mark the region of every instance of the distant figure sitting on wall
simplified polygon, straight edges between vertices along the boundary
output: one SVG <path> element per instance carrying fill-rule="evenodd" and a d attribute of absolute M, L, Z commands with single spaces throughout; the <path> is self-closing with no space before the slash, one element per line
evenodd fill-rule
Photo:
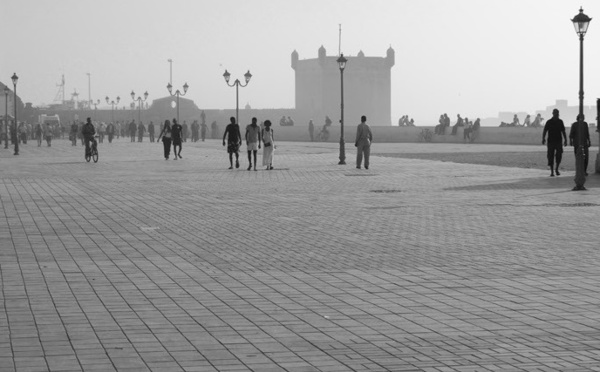
<path fill-rule="evenodd" d="M 510 126 L 514 127 L 521 126 L 520 122 L 516 114 L 515 114 L 513 118 L 513 120 Z"/>
<path fill-rule="evenodd" d="M 531 123 L 531 127 L 536 128 L 540 128 L 541 126 L 542 121 L 543 123 L 543 117 L 542 119 L 541 114 L 538 113 L 535 118 L 533 122 Z"/>
<path fill-rule="evenodd" d="M 331 118 L 330 120 L 329 116 L 326 116 L 325 121 L 325 126 L 330 126 L 332 123 Z"/>
<path fill-rule="evenodd" d="M 280 126 L 285 126 L 287 125 L 287 121 L 285 116 L 281 116 L 283 117 L 280 119 L 280 123 L 279 121 Z"/>
<path fill-rule="evenodd" d="M 287 125 L 290 126 L 294 126 L 295 123 L 293 119 L 289 116 L 287 118 Z"/>
<path fill-rule="evenodd" d="M 531 121 L 530 116 L 531 115 L 527 114 L 524 120 L 523 126 L 526 127 L 530 127 L 531 125 Z"/>
<path fill-rule="evenodd" d="M 438 121 L 438 125 L 436 125 L 434 129 L 434 133 L 437 135 L 441 134 L 444 124 L 444 118 L 443 114 L 439 117 Z"/>
<path fill-rule="evenodd" d="M 457 133 L 458 127 L 463 127 L 465 124 L 463 120 L 460 115 L 461 114 L 457 114 L 457 121 L 453 127 L 452 130 L 451 135 L 456 135 Z"/>
<path fill-rule="evenodd" d="M 408 126 L 414 127 L 415 125 L 414 120 L 415 119 L 411 118 L 407 125 Z"/>

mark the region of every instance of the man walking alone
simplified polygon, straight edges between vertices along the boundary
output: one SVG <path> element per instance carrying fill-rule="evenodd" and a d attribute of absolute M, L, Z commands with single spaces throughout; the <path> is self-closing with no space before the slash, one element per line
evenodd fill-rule
<path fill-rule="evenodd" d="M 553 117 L 547 121 L 544 127 L 542 144 L 546 144 L 546 133 L 548 133 L 547 152 L 548 165 L 551 170 L 551 177 L 560 175 L 559 168 L 562 159 L 563 147 L 567 145 L 567 139 L 565 127 L 563 122 L 559 117 L 559 110 L 555 108 L 552 112 Z M 561 139 L 565 139 L 562 142 Z"/>
<path fill-rule="evenodd" d="M 358 126 L 356 135 L 355 146 L 357 149 L 356 168 L 361 169 L 361 165 L 364 154 L 364 165 L 365 169 L 369 169 L 370 147 L 372 140 L 372 134 L 371 130 L 369 126 L 366 122 L 367 118 L 363 115 L 361 118 L 361 122 Z"/>

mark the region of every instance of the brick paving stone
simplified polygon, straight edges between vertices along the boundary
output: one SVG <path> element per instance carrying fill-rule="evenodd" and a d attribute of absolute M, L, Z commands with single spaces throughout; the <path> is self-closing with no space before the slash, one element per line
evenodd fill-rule
<path fill-rule="evenodd" d="M 541 170 L 374 156 L 370 171 L 337 165 L 337 144 L 280 143 L 276 152 L 276 170 L 252 172 L 226 170 L 227 160 L 219 141 L 186 144 L 182 162 L 162 161 L 159 146 L 118 141 L 100 146 L 100 163 L 83 163 L 82 148 L 60 140 L 51 149 L 23 145 L 19 157 L 0 150 L 0 371 L 57 370 L 112 371 L 338 371 L 597 370 L 600 363 L 600 299 L 596 227 L 599 214 L 600 176 L 590 175 L 585 193 L 571 193 L 572 173 L 551 179 Z M 471 153 L 523 151 L 544 158 L 544 147 L 467 145 L 375 144 L 378 153 L 460 152 L 463 160 Z"/>

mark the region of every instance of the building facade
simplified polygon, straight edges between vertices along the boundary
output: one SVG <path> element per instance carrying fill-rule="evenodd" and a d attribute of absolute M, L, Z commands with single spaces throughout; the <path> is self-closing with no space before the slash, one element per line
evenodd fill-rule
<path fill-rule="evenodd" d="M 391 69 L 395 63 L 395 51 L 390 47 L 387 52 L 385 57 L 366 57 L 361 50 L 357 56 L 345 56 L 348 60 L 344 73 L 344 118 L 346 124 L 359 123 L 361 115 L 366 115 L 370 125 L 391 126 Z M 335 125 L 339 122 L 341 114 L 341 76 L 339 67 L 337 62 L 338 56 L 327 56 L 325 48 L 321 46 L 318 51 L 318 58 L 300 60 L 298 52 L 294 51 L 291 55 L 291 66 L 295 71 L 295 102 L 296 116 L 302 124 L 312 119 L 317 123 L 323 123 L 326 115 L 330 117 Z"/>

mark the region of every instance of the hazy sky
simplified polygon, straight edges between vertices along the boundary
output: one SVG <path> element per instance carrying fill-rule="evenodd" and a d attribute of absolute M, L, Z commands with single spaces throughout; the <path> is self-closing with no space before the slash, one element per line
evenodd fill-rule
<path fill-rule="evenodd" d="M 120 96 L 125 106 L 131 102 L 130 92 L 149 92 L 149 101 L 168 95 L 169 58 L 173 59 L 173 85 L 180 89 L 186 81 L 190 87 L 187 96 L 203 109 L 235 108 L 235 89 L 226 86 L 222 74 L 227 68 L 234 78 L 241 78 L 248 68 L 254 76 L 248 87 L 240 89 L 240 107 L 248 103 L 254 108 L 294 108 L 294 72 L 290 65 L 290 54 L 297 49 L 300 59 L 316 58 L 318 48 L 323 45 L 330 56 L 338 53 L 338 25 L 342 24 L 342 53 L 355 56 L 361 49 L 367 56 L 383 56 L 390 45 L 396 50 L 396 64 L 392 70 L 392 117 L 395 122 L 400 115 L 409 114 L 420 123 L 435 122 L 441 112 L 446 112 L 453 118 L 457 112 L 472 118 L 496 116 L 499 111 L 533 111 L 553 104 L 556 99 L 568 99 L 570 104 L 577 105 L 579 77 L 579 42 L 571 21 L 581 6 L 592 21 L 585 39 L 585 79 L 586 105 L 593 105 L 600 94 L 600 0 L 364 0 L 111 0 L 99 1 L 77 0 L 0 0 L 0 19 L 3 49 L 0 59 L 0 81 L 10 84 L 12 72 L 19 74 L 18 93 L 23 99 L 36 105 L 53 103 L 61 75 L 65 74 L 67 99 L 76 88 L 80 100 L 88 100 L 88 71 L 91 75 L 92 100 Z M 345 73 L 351 74 L 352 65 L 348 64 Z"/>

